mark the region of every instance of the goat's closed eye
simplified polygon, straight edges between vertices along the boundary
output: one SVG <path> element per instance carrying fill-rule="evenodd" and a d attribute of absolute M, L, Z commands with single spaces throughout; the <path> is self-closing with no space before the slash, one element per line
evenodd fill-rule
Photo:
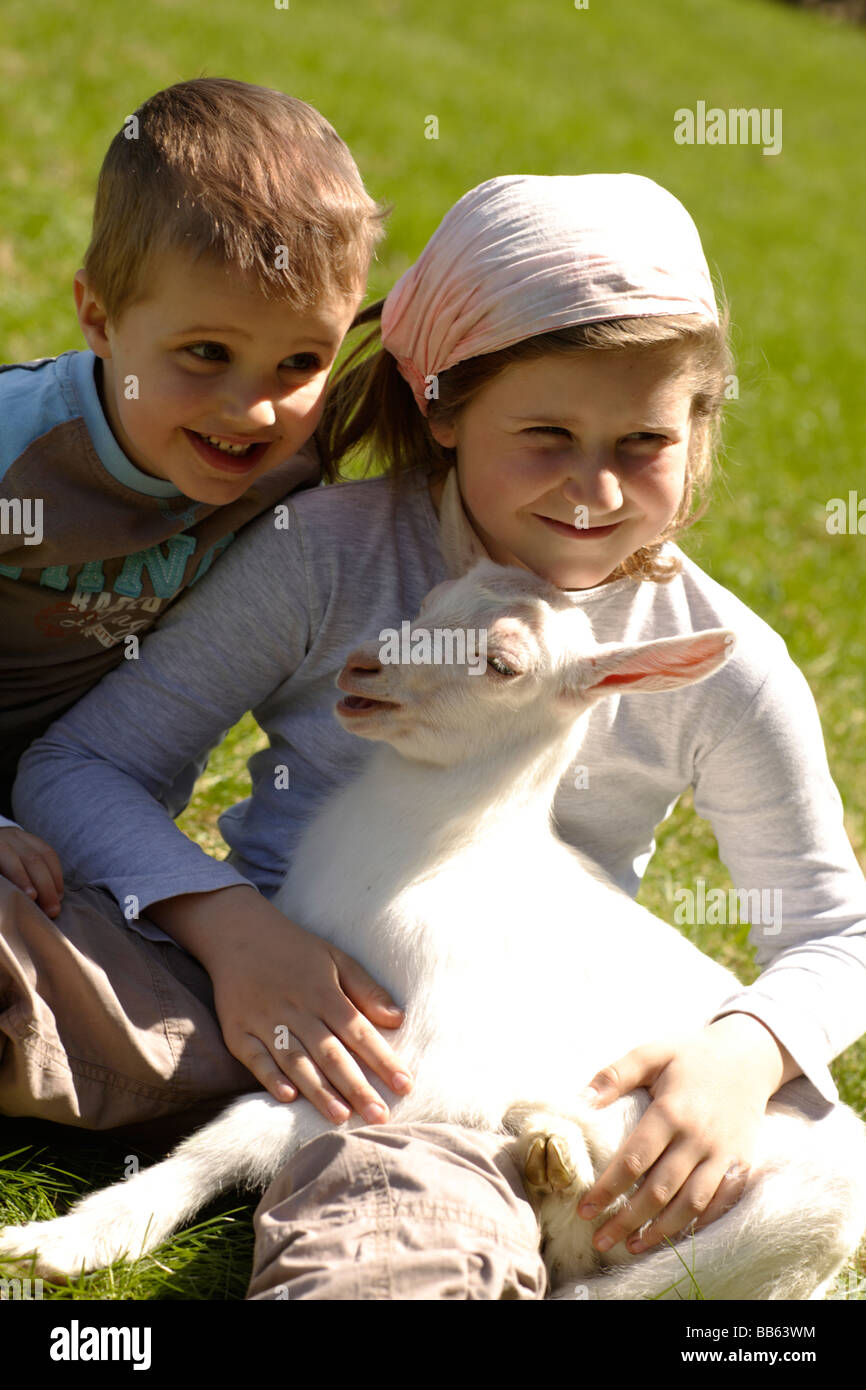
<path fill-rule="evenodd" d="M 498 673 L 504 676 L 515 676 L 520 673 L 508 665 L 502 657 L 496 656 L 488 657 L 488 666 L 492 666 Z"/>

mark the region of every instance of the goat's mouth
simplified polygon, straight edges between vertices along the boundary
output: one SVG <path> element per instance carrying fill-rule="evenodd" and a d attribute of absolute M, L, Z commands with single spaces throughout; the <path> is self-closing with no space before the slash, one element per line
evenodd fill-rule
<path fill-rule="evenodd" d="M 343 714 L 355 716 L 378 710 L 398 708 L 395 702 L 372 699 L 352 694 L 343 697 L 336 705 L 336 710 Z"/>

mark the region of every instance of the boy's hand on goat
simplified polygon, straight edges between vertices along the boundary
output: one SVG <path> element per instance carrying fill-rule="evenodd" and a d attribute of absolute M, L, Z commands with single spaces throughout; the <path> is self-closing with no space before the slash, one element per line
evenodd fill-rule
<path fill-rule="evenodd" d="M 306 931 L 270 904 L 256 889 L 239 886 L 165 901 L 148 909 L 149 915 L 200 959 L 213 981 L 215 1005 L 226 1047 L 278 1101 L 291 1101 L 303 1094 L 325 1118 L 340 1124 L 355 1110 L 370 1123 L 385 1123 L 389 1117 L 388 1106 L 362 1073 L 359 1058 L 397 1094 L 411 1089 L 408 1071 L 377 1030 L 399 1027 L 404 1015 L 366 970 L 345 952 Z"/>
<path fill-rule="evenodd" d="M 698 1230 L 731 1209 L 744 1193 L 758 1132 L 769 1099 L 782 1084 L 799 1074 L 799 1067 L 766 1027 L 750 1015 L 733 1013 L 709 1025 L 700 1034 L 658 1041 L 633 1050 L 597 1074 L 585 1095 L 601 1107 L 643 1085 L 654 1098 L 641 1120 L 580 1203 L 578 1213 L 589 1220 L 640 1182 L 630 1199 L 596 1233 L 592 1244 L 604 1251 L 625 1240 L 628 1251 L 637 1254 L 688 1230 Z"/>
<path fill-rule="evenodd" d="M 33 899 L 46 915 L 53 918 L 59 916 L 63 894 L 62 869 L 56 852 L 45 841 L 17 827 L 1 827 L 0 832 L 0 873 L 28 896 Z"/>

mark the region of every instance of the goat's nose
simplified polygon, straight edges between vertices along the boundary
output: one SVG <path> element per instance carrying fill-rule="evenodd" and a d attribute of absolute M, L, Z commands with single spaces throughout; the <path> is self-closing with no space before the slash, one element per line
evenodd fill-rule
<path fill-rule="evenodd" d="M 358 647 L 347 656 L 344 667 L 346 672 L 379 672 L 383 667 L 378 655 L 363 647 Z"/>

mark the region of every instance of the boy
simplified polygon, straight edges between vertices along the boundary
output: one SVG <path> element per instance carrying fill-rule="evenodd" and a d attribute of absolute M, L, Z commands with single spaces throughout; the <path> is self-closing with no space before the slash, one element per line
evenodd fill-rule
<path fill-rule="evenodd" d="M 0 375 L 0 518 L 13 520 L 0 533 L 0 610 L 4 624 L 0 671 L 0 810 L 7 809 L 18 759 L 31 742 L 125 656 L 183 591 L 205 573 L 238 528 L 296 488 L 316 485 L 322 471 L 312 446 L 300 453 L 318 423 L 328 373 L 357 307 L 382 220 L 342 142 L 313 109 L 274 92 L 223 80 L 199 80 L 168 89 L 146 102 L 115 138 L 101 176 L 91 245 L 74 285 L 78 315 L 90 351 L 6 369 Z M 61 866 L 48 844 L 0 819 L 0 975 L 0 1111 L 101 1131 L 183 1113 L 186 1128 L 199 1108 L 275 1080 L 252 1045 L 238 1045 L 235 1013 L 220 1014 L 206 942 L 243 977 L 251 957 L 268 960 L 276 939 L 285 944 L 273 967 L 306 999 L 357 1014 L 357 1054 L 390 1079 L 398 1060 L 373 1026 L 393 1030 L 401 1014 L 361 966 L 290 924 L 249 884 L 214 894 L 183 894 L 160 915 L 177 945 L 142 919 L 133 921 L 109 894 L 71 879 L 61 908 Z M 544 1287 L 535 1224 L 515 1170 L 500 1178 L 496 1155 L 482 1176 L 521 1210 L 532 1289 Z M 184 805 L 197 769 L 191 768 L 159 797 L 173 816 Z M 359 1074 L 348 1096 L 359 1110 L 379 1096 Z M 451 1244 L 451 1226 L 421 1226 L 423 1244 Z M 85 826 L 87 811 L 56 786 L 51 792 Z M 305 1071 L 295 1087 L 279 1076 L 282 1100 L 313 1085 Z M 329 1253 L 329 1267 L 341 1270 L 339 1249 Z M 466 1170 L 450 1165 L 461 1189 Z"/>
<path fill-rule="evenodd" d="M 382 234 L 383 212 L 366 192 L 347 147 L 314 108 L 277 92 L 225 79 L 197 79 L 159 92 L 129 117 L 112 143 L 100 175 L 91 244 L 74 284 L 78 316 L 90 350 L 4 369 L 0 376 L 0 618 L 0 811 L 7 811 L 17 763 L 27 746 L 126 656 L 135 658 L 137 641 L 210 566 L 239 528 L 298 487 L 314 487 L 323 472 L 311 438 L 320 417 L 328 372 L 360 302 L 373 249 Z M 98 888 L 77 884 L 48 844 L 3 818 L 0 839 L 0 1112 L 102 1130 L 182 1111 L 204 1099 L 250 1089 L 255 1077 L 223 1044 L 210 976 L 191 952 L 194 906 L 185 896 L 172 939 Z M 235 932 L 245 952 L 275 914 L 251 884 L 204 906 L 210 925 Z M 376 1023 L 397 1026 L 374 983 L 358 965 L 346 962 L 354 993 Z M 191 767 L 154 792 L 173 817 L 184 806 L 199 768 Z M 76 823 L 85 826 L 89 807 L 51 787 Z M 300 931 L 305 957 L 320 948 Z"/>
<path fill-rule="evenodd" d="M 281 93 L 227 79 L 197 79 L 161 91 L 141 106 L 113 139 L 100 174 L 91 243 L 74 284 L 77 313 L 89 350 L 0 368 L 0 619 L 0 872 L 56 917 L 62 886 L 59 863 L 49 846 L 7 820 L 17 763 L 27 746 L 121 659 L 136 656 L 137 641 L 226 548 L 239 528 L 293 490 L 319 484 L 323 472 L 311 437 L 321 413 L 328 373 L 359 303 L 384 214 L 367 194 L 348 148 L 314 108 Z M 192 765 L 161 797 L 175 815 L 185 806 L 200 768 Z"/>

